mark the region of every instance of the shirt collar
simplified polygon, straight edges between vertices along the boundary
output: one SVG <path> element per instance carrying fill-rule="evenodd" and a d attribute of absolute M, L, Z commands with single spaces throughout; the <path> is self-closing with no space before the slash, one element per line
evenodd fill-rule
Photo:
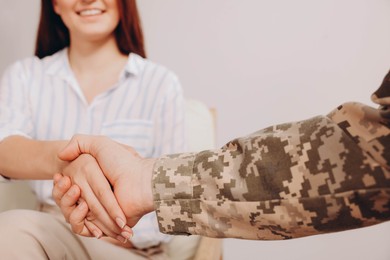
<path fill-rule="evenodd" d="M 68 55 L 68 48 L 63 48 L 65 49 L 59 51 L 51 56 L 48 57 L 46 73 L 50 75 L 54 75 L 63 79 L 68 80 L 74 77 L 73 73 L 70 67 Z M 130 53 L 128 56 L 128 60 L 120 77 L 128 78 L 131 75 L 138 76 L 145 65 L 145 60 L 140 56 L 134 53 Z"/>
<path fill-rule="evenodd" d="M 60 77 L 64 79 L 68 79 L 74 76 L 70 68 L 68 57 L 68 50 L 69 49 L 65 48 L 61 50 L 50 56 L 44 58 L 46 65 L 46 70 L 45 70 L 48 75 L 55 75 L 56 77 Z"/>
<path fill-rule="evenodd" d="M 144 66 L 144 59 L 140 56 L 134 53 L 130 53 L 128 57 L 128 60 L 125 66 L 124 71 L 125 74 L 130 75 L 138 76 L 141 70 Z"/>

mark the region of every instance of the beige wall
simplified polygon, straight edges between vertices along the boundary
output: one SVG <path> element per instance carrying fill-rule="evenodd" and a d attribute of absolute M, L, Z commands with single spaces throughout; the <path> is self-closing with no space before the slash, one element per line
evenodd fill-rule
<path fill-rule="evenodd" d="M 40 4 L 40 0 L 14 0 L 10 1 L 6 0 L 0 0 L 0 4 L 2 8 L 0 8 L 0 64 L 0 75 L 6 67 L 6 66 L 17 59 L 31 55 L 34 50 L 35 37 L 38 21 Z"/>
<path fill-rule="evenodd" d="M 233 137 L 246 134 L 275 123 L 297 120 L 325 113 L 345 100 L 369 101 L 369 96 L 376 88 L 389 68 L 390 52 L 390 0 L 296 0 L 292 1 L 286 0 L 267 1 L 263 0 L 153 0 L 143 0 L 139 1 L 144 17 L 144 25 L 146 29 L 148 51 L 151 58 L 171 68 L 179 75 L 188 96 L 198 98 L 217 108 L 218 112 L 218 142 L 220 146 Z"/>
<path fill-rule="evenodd" d="M 369 96 L 379 84 L 390 67 L 390 0 L 274 0 L 138 0 L 144 21 L 148 52 L 151 59 L 167 66 L 178 74 L 188 97 L 199 99 L 218 110 L 218 144 L 221 145 L 233 137 L 246 134 L 275 123 L 297 120 L 325 113 L 342 102 L 352 100 L 369 103 Z M 371 259 L 380 260 L 390 259 L 390 223 L 369 228 L 342 233 L 280 242 L 266 242 L 235 240 L 225 240 L 224 259 L 308 259 Z M 0 12 L 1 51 L 0 70 L 15 59 L 32 53 L 39 0 L 0 0 L 2 8 Z"/>

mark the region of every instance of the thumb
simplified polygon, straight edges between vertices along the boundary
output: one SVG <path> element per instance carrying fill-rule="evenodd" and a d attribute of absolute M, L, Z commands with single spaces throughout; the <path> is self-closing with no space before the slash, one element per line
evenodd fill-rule
<path fill-rule="evenodd" d="M 85 153 L 92 154 L 90 155 L 94 156 L 93 151 L 93 149 L 91 149 L 93 141 L 93 137 L 92 136 L 84 135 L 76 135 L 72 137 L 72 138 L 69 142 L 58 154 L 59 159 L 63 160 L 64 161 L 71 161 L 75 159 L 82 154 Z"/>

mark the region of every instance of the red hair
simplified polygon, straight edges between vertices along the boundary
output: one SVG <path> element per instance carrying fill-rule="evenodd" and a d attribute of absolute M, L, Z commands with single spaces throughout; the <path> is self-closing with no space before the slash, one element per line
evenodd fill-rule
<path fill-rule="evenodd" d="M 69 32 L 62 20 L 60 16 L 55 13 L 52 0 L 41 0 L 41 12 L 39 25 L 37 35 L 35 51 L 35 55 L 40 58 L 51 55 L 64 48 L 70 46 L 70 39 Z M 135 53 L 145 58 L 146 57 L 143 33 L 140 18 L 135 0 L 117 0 L 120 20 L 118 25 L 114 32 L 117 44 L 120 52 L 126 55 L 130 53 Z"/>

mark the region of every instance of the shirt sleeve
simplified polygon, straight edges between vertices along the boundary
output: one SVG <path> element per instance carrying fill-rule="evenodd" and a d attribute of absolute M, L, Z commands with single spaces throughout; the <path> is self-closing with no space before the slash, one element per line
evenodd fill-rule
<path fill-rule="evenodd" d="M 8 68 L 5 72 L 1 80 L 0 87 L 0 141 L 9 136 L 14 135 L 21 135 L 27 137 L 31 137 L 33 130 L 33 125 L 31 115 L 31 109 L 28 97 L 28 83 L 27 85 L 28 77 L 26 71 L 24 70 L 22 62 L 17 62 Z"/>
<path fill-rule="evenodd" d="M 390 219 L 390 169 L 385 153 L 389 148 L 390 131 L 388 125 L 383 124 L 377 110 L 357 103 L 350 103 L 341 106 L 327 116 L 319 116 L 303 121 L 273 126 L 230 142 L 221 149 L 166 156 L 157 161 L 154 168 L 153 186 L 155 206 L 161 231 L 170 234 L 195 234 L 213 237 L 231 237 L 249 239 L 274 240 L 287 239 L 362 227 L 382 222 Z"/>
<path fill-rule="evenodd" d="M 29 138 L 33 135 L 33 126 L 31 118 L 31 112 L 28 97 L 28 91 L 27 76 L 22 64 L 22 62 L 17 62 L 10 66 L 5 72 L 0 83 L 0 142 L 8 136 L 19 135 Z M 0 175 L 0 182 L 8 180 Z"/>

